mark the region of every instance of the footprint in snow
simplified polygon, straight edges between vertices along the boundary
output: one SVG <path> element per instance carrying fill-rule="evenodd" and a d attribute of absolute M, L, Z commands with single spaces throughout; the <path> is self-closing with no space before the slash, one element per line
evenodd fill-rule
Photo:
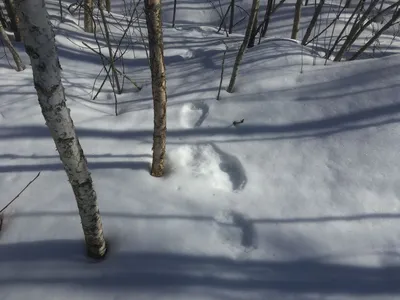
<path fill-rule="evenodd" d="M 217 231 L 219 235 L 224 241 L 226 243 L 235 248 L 241 249 L 245 252 L 248 252 L 252 250 L 257 249 L 258 243 L 257 233 L 254 226 L 252 220 L 241 213 L 233 211 L 226 211 L 228 212 L 223 212 L 215 216 L 215 220 L 217 227 Z"/>
<path fill-rule="evenodd" d="M 180 115 L 180 123 L 182 127 L 187 128 L 193 128 L 201 126 L 201 125 L 207 117 L 209 112 L 209 105 L 201 101 L 194 101 L 196 102 L 184 104 L 181 110 Z"/>
<path fill-rule="evenodd" d="M 237 192 L 243 190 L 247 183 L 247 178 L 245 170 L 238 158 L 233 155 L 223 151 L 213 143 L 208 143 L 204 144 L 184 145 L 174 150 L 170 155 L 171 167 L 173 169 L 180 168 L 184 173 L 188 172 L 190 177 L 194 180 L 194 183 L 221 190 Z"/>

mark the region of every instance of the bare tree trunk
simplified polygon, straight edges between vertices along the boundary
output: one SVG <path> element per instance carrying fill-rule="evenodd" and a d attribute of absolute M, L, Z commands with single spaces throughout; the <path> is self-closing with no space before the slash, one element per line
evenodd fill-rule
<path fill-rule="evenodd" d="M 106 11 L 109 13 L 111 12 L 111 0 L 105 0 Z"/>
<path fill-rule="evenodd" d="M 148 32 L 150 59 L 150 63 L 152 82 L 152 89 L 154 108 L 154 122 L 153 145 L 153 158 L 151 170 L 151 175 L 157 177 L 163 176 L 164 172 L 164 161 L 166 149 L 166 112 L 167 104 L 166 81 L 163 46 L 162 22 L 161 17 L 161 0 L 146 0 L 145 3 L 146 17 Z"/>
<path fill-rule="evenodd" d="M 301 14 L 302 0 L 297 0 L 295 6 L 295 12 L 294 17 L 292 30 L 291 39 L 297 39 L 297 35 L 299 30 L 299 25 Z"/>
<path fill-rule="evenodd" d="M 177 0 L 174 0 L 173 13 L 172 27 L 175 27 L 176 14 Z"/>
<path fill-rule="evenodd" d="M 248 48 L 250 48 L 254 47 L 255 43 L 255 41 L 257 33 L 257 28 L 258 22 L 256 17 L 255 23 L 254 21 L 253 26 L 251 33 L 248 45 Z"/>
<path fill-rule="evenodd" d="M 313 29 L 315 26 L 319 16 L 322 10 L 325 0 L 320 0 L 320 1 L 314 12 L 311 22 L 310 22 L 305 34 L 303 37 L 302 44 L 305 45 L 306 45 L 307 41 L 309 38 L 311 34 Z"/>
<path fill-rule="evenodd" d="M 259 0 L 253 0 L 251 11 L 248 24 L 243 42 L 242 43 L 236 58 L 235 61 L 230 81 L 229 85 L 227 89 L 227 92 L 232 93 L 235 83 L 239 67 L 240 64 L 244 54 L 249 42 L 254 25 L 255 21 L 256 22 L 259 5 L 260 4 Z"/>
<path fill-rule="evenodd" d="M 100 12 L 104 28 L 105 39 L 109 53 L 109 60 L 112 71 L 113 78 L 112 82 L 113 85 L 114 81 L 117 88 L 117 93 L 119 94 L 123 93 L 119 82 L 118 75 L 116 70 L 114 56 L 112 52 L 112 49 L 110 40 L 110 36 L 106 18 L 105 17 L 102 1 L 98 0 L 98 8 Z"/>
<path fill-rule="evenodd" d="M 273 0 L 268 0 L 266 12 L 264 18 L 264 22 L 261 34 L 262 37 L 265 37 L 266 33 L 268 29 L 269 22 L 272 14 L 273 6 Z"/>
<path fill-rule="evenodd" d="M 230 7 L 231 8 L 230 13 L 231 13 L 230 16 L 229 33 L 230 34 L 232 34 L 234 25 L 234 21 L 235 7 L 235 0 L 231 0 Z"/>
<path fill-rule="evenodd" d="M 370 15 L 373 8 L 377 5 L 380 0 L 372 0 L 368 7 L 364 12 L 360 19 L 353 25 L 345 41 L 339 50 L 334 59 L 334 61 L 340 61 L 344 55 L 346 51 L 354 42 L 362 32 L 363 31 L 359 29 L 364 27 L 363 26 L 363 25 L 366 20 Z"/>
<path fill-rule="evenodd" d="M 1 23 L 0 24 L 0 33 L 1 37 L 5 44 L 7 48 L 8 48 L 12 55 L 15 63 L 16 65 L 16 70 L 18 71 L 22 71 L 26 68 L 25 67 L 18 53 L 12 44 L 10 40 Z"/>
<path fill-rule="evenodd" d="M 106 244 L 103 234 L 102 223 L 97 202 L 97 198 L 84 154 L 75 131 L 74 125 L 70 115 L 70 111 L 66 105 L 65 93 L 61 80 L 61 73 L 55 41 L 55 36 L 45 6 L 45 0 L 16 0 L 17 10 L 20 20 L 20 27 L 27 53 L 30 57 L 33 73 L 33 79 L 38 98 L 46 124 L 54 141 L 75 196 L 85 238 L 88 256 L 95 258 L 103 258 L 106 253 Z"/>
<path fill-rule="evenodd" d="M 85 32 L 93 33 L 94 29 L 93 20 L 92 15 L 93 17 L 93 9 L 94 5 L 93 4 L 93 0 L 84 0 L 84 28 Z"/>
<path fill-rule="evenodd" d="M 62 23 L 63 21 L 63 11 L 62 0 L 59 0 L 59 5 L 60 19 Z"/>
<path fill-rule="evenodd" d="M 390 27 L 394 25 L 394 24 L 400 17 L 400 11 L 398 8 L 397 12 L 394 13 L 392 17 L 381 29 L 376 32 L 372 38 L 355 53 L 349 60 L 354 60 L 356 59 L 381 36 L 383 32 L 390 28 Z"/>
<path fill-rule="evenodd" d="M 345 33 L 347 28 L 352 21 L 354 17 L 360 10 L 364 1 L 365 0 L 359 0 L 358 4 L 346 22 L 341 31 L 337 37 L 331 48 L 329 49 L 326 55 L 326 59 L 330 59 L 330 58 L 336 47 L 342 39 L 343 34 Z M 309 40 L 308 44 L 310 42 Z"/>
<path fill-rule="evenodd" d="M 14 4 L 12 0 L 4 0 L 5 7 L 7 11 L 8 16 L 11 22 L 11 28 L 14 34 L 15 40 L 15 41 L 20 42 L 21 40 L 21 36 L 18 27 L 18 22 L 15 10 Z"/>

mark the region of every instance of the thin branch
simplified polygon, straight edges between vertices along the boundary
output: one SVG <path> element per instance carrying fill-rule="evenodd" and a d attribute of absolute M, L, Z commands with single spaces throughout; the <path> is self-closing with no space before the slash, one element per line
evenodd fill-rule
<path fill-rule="evenodd" d="M 39 172 L 19 193 L 4 207 L 0 210 L 0 213 L 4 212 L 6 208 L 7 208 L 26 190 L 39 176 L 41 172 Z"/>

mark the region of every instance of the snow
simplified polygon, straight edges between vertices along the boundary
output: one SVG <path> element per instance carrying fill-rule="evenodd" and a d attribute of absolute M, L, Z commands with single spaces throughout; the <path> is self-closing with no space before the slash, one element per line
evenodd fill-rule
<path fill-rule="evenodd" d="M 48 1 L 48 9 L 57 28 L 57 40 L 69 107 L 94 180 L 109 251 L 106 260 L 96 263 L 85 257 L 82 231 L 74 197 L 38 105 L 29 66 L 24 72 L 14 72 L 4 58 L 0 61 L 0 208 L 7 204 L 39 171 L 41 176 L 5 211 L 3 228 L 0 232 L 0 300 L 46 299 L 202 299 L 303 300 L 326 299 L 399 299 L 399 228 L 400 190 L 398 186 L 400 153 L 399 100 L 399 55 L 395 54 L 373 59 L 336 63 L 319 58 L 312 49 L 290 39 L 290 18 L 283 19 L 285 34 L 273 26 L 271 36 L 245 54 L 234 93 L 228 94 L 223 88 L 220 102 L 216 101 L 223 53 L 227 46 L 223 87 L 227 85 L 242 34 L 238 31 L 227 39 L 223 32 L 216 33 L 218 25 L 203 4 L 189 2 L 178 5 L 179 21 L 176 30 L 166 24 L 164 30 L 168 96 L 167 173 L 163 178 L 150 177 L 153 116 L 150 77 L 145 50 L 141 44 L 137 27 L 131 35 L 133 43 L 125 56 L 125 73 L 143 87 L 140 92 L 125 79 L 124 94 L 118 95 L 119 115 L 114 117 L 112 89 L 107 83 L 95 101 L 90 100 L 104 77 L 100 76 L 92 93 L 93 84 L 102 67 L 100 59 L 80 42 L 85 41 L 97 50 L 97 45 L 91 36 L 79 28 L 77 17 L 69 15 L 63 24 L 57 20 L 58 1 Z M 123 11 L 122 2 L 114 1 L 117 19 Z M 19 52 L 28 66 L 30 62 L 19 44 Z M 243 119 L 243 124 L 232 124 Z"/>

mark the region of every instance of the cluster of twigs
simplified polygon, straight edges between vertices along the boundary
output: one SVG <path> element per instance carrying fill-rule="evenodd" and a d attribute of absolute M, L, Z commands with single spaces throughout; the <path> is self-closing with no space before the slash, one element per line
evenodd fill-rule
<path fill-rule="evenodd" d="M 98 0 L 96 9 L 91 14 L 94 29 L 93 31 L 94 39 L 97 46 L 97 50 L 85 42 L 81 43 L 91 51 L 99 56 L 103 65 L 93 84 L 92 91 L 92 100 L 96 100 L 108 79 L 113 91 L 114 101 L 114 109 L 115 115 L 118 115 L 118 102 L 117 95 L 123 93 L 124 87 L 124 79 L 127 79 L 139 92 L 142 87 L 137 84 L 131 77 L 125 73 L 124 54 L 132 48 L 132 41 L 122 50 L 123 41 L 127 39 L 132 39 L 130 36 L 130 31 L 134 22 L 138 23 L 141 38 L 148 58 L 148 54 L 145 39 L 141 29 L 139 20 L 140 16 L 138 9 L 141 0 L 135 3 L 133 9 L 130 10 L 126 24 L 122 24 L 112 13 L 106 13 L 103 6 L 102 0 Z M 122 33 L 120 38 L 116 39 L 109 27 L 108 18 L 112 19 L 118 26 Z M 84 2 L 80 1 L 69 7 L 69 11 L 73 14 L 80 8 L 85 9 Z M 106 44 L 106 53 L 104 53 L 99 40 L 98 32 L 100 32 Z M 106 75 L 95 93 L 96 83 L 104 70 Z M 118 62 L 121 66 L 121 71 L 117 66 Z"/>

